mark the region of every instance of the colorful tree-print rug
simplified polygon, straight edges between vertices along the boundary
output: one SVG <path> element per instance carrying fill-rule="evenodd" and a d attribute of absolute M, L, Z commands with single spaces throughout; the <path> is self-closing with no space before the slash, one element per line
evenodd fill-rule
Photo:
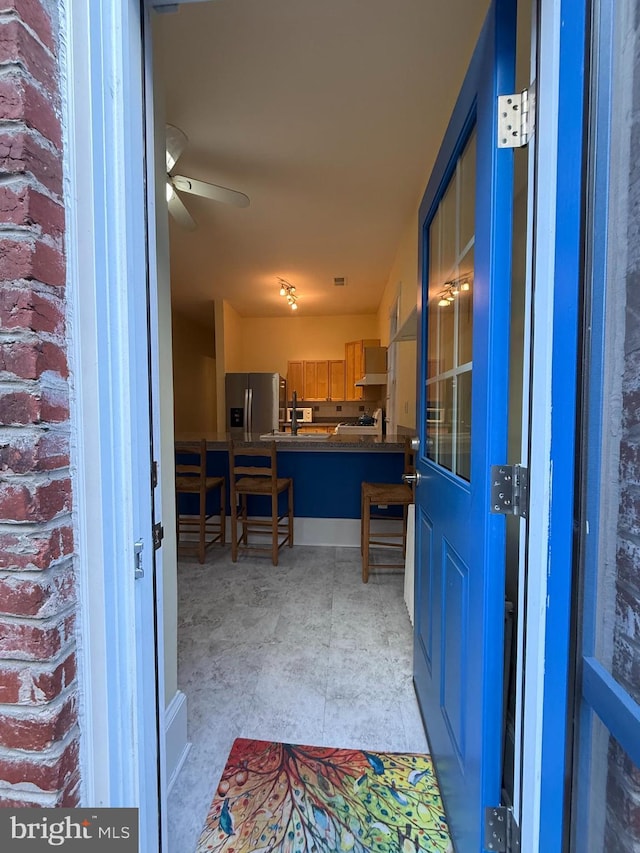
<path fill-rule="evenodd" d="M 298 745 L 237 738 L 233 745 L 195 853 L 357 853 L 417 853 L 422 850 L 446 853 L 453 850 L 431 759 L 426 755 L 372 752 Z"/>

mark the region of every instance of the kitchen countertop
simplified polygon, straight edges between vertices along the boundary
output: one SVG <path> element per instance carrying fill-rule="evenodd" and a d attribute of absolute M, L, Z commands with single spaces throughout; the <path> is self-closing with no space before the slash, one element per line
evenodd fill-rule
<path fill-rule="evenodd" d="M 298 450 L 308 452 L 391 452 L 395 453 L 404 451 L 405 443 L 405 435 L 389 435 L 380 437 L 371 435 L 343 435 L 330 435 L 326 440 L 320 440 L 309 437 L 300 436 L 293 438 L 280 438 L 276 443 L 278 450 L 287 452 Z M 227 434 L 211 433 L 182 433 L 175 436 L 175 441 L 199 441 L 204 437 L 207 441 L 207 450 L 225 450 L 231 437 Z M 261 440 L 259 434 L 237 437 L 233 436 L 236 446 L 257 446 L 268 447 L 269 441 Z"/>
<path fill-rule="evenodd" d="M 307 428 L 320 427 L 335 428 L 338 424 L 345 423 L 345 421 L 330 420 L 332 421 L 320 421 L 306 422 L 298 421 L 298 428 Z M 287 429 L 291 427 L 291 421 L 279 421 L 279 429 Z M 352 423 L 356 423 L 354 420 Z"/>

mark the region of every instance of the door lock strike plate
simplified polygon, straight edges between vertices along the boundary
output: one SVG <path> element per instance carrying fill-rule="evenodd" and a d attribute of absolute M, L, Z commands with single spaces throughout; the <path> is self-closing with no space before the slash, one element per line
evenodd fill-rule
<path fill-rule="evenodd" d="M 143 558 L 142 554 L 144 545 L 142 540 L 139 540 L 134 543 L 134 579 L 140 579 L 144 577 Z"/>

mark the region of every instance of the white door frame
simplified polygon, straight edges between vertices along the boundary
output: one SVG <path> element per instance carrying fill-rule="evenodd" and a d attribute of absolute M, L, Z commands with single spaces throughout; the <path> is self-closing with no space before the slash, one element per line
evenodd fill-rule
<path fill-rule="evenodd" d="M 560 850 L 562 846 L 563 809 L 569 649 L 573 480 L 574 397 L 577 350 L 578 288 L 580 272 L 579 233 L 582 127 L 581 82 L 582 38 L 586 5 L 570 0 L 539 0 L 537 22 L 538 63 L 535 96 L 537 104 L 535 136 L 536 154 L 536 183 L 530 183 L 535 199 L 535 227 L 533 237 L 534 283 L 532 309 L 534 318 L 530 394 L 529 512 L 527 554 L 525 681 L 523 720 L 521 850 Z M 579 90 L 569 112 L 560 114 L 561 92 L 565 98 Z"/>
<path fill-rule="evenodd" d="M 81 725 L 82 803 L 98 806 L 137 806 L 140 810 L 140 849 L 152 853 L 160 849 L 159 806 L 161 799 L 158 758 L 159 701 L 163 696 L 162 643 L 155 643 L 154 581 L 150 475 L 150 425 L 147 308 L 147 277 L 144 152 L 143 51 L 141 36 L 141 2 L 133 0 L 65 0 L 61 23 L 66 92 L 65 185 L 67 224 L 68 296 L 72 382 L 74 502 L 80 625 L 78 650 L 82 708 Z M 134 580 L 134 543 L 141 541 L 144 547 L 141 554 L 144 577 Z"/>
<path fill-rule="evenodd" d="M 141 821 L 141 848 L 150 853 L 158 849 L 157 731 L 147 723 L 158 715 L 156 690 L 148 691 L 157 653 L 160 681 L 163 673 L 162 642 L 153 650 L 149 630 L 153 568 L 150 489 L 145 488 L 149 472 L 149 394 L 146 325 L 146 245 L 144 195 L 144 153 L 140 5 L 136 0 L 66 0 L 63 28 L 66 39 L 66 96 L 69 120 L 66 143 L 67 243 L 74 423 L 78 425 L 73 451 L 81 642 L 78 652 L 83 691 L 83 801 L 95 805 L 139 805 Z M 533 402 L 528 559 L 530 567 L 548 565 L 551 438 L 551 370 L 553 359 L 553 301 L 560 20 L 560 0 L 542 0 L 539 32 L 541 63 L 537 84 L 539 153 L 537 191 L 534 369 L 531 388 Z M 542 753 L 547 573 L 541 570 L 529 572 L 527 619 L 527 689 L 524 712 L 522 850 L 539 850 Z M 144 579 L 133 581 L 133 542 L 143 539 Z"/>

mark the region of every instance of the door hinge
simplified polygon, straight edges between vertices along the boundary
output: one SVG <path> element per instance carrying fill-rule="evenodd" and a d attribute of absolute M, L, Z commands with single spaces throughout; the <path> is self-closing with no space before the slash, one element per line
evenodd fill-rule
<path fill-rule="evenodd" d="M 157 461 L 153 460 L 151 468 L 151 485 L 152 489 L 156 488 L 158 484 L 158 465 Z"/>
<path fill-rule="evenodd" d="M 497 853 L 520 853 L 520 833 L 518 825 L 513 814 L 513 810 L 504 806 L 485 808 L 484 835 L 484 842 L 483 849 Z"/>
<path fill-rule="evenodd" d="M 154 550 L 158 550 L 161 546 L 164 535 L 164 530 L 162 525 L 159 521 L 153 525 L 153 542 Z"/>
<path fill-rule="evenodd" d="M 528 470 L 525 466 L 517 465 L 503 465 L 491 466 L 491 513 L 512 515 L 528 518 Z"/>
<path fill-rule="evenodd" d="M 142 540 L 139 540 L 134 543 L 134 579 L 139 579 L 144 577 L 144 573 L 142 553 L 144 545 Z"/>
<path fill-rule="evenodd" d="M 498 148 L 518 148 L 526 146 L 530 140 L 533 130 L 533 90 L 525 89 L 519 94 L 502 95 L 498 96 Z"/>

